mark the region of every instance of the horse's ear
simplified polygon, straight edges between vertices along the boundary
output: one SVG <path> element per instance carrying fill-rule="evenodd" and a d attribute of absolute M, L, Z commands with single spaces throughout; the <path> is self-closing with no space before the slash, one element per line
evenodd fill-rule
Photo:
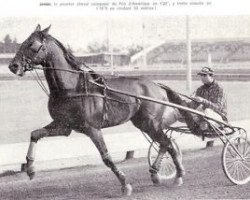
<path fill-rule="evenodd" d="M 43 34 L 48 34 L 49 31 L 51 27 L 51 25 L 48 26 L 48 27 L 41 31 Z"/>
<path fill-rule="evenodd" d="M 41 27 L 40 24 L 38 24 L 34 32 L 41 31 Z"/>

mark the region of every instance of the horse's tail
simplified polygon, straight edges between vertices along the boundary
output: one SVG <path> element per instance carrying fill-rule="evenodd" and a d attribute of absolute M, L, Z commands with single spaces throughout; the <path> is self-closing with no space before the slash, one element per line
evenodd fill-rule
<path fill-rule="evenodd" d="M 202 132 L 200 129 L 200 128 L 196 121 L 194 119 L 194 115 L 196 114 L 192 114 L 188 111 L 182 110 L 184 109 L 179 109 L 177 108 L 184 118 L 185 121 L 188 127 L 192 133 L 198 136 L 200 136 Z M 167 86 L 162 84 L 157 84 L 166 91 L 168 98 L 171 103 L 174 103 L 185 107 L 189 107 L 188 106 L 187 102 L 181 99 L 180 95 Z"/>

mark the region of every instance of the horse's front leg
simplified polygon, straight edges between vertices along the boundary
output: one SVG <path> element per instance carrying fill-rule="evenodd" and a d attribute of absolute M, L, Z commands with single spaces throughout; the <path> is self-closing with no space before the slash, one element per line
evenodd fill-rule
<path fill-rule="evenodd" d="M 86 133 L 91 139 L 97 148 L 102 158 L 102 159 L 106 166 L 110 168 L 114 173 L 116 175 L 122 186 L 122 192 L 123 194 L 128 196 L 131 195 L 132 191 L 132 186 L 126 182 L 125 174 L 122 171 L 118 170 L 116 166 L 112 160 L 111 156 L 109 154 L 101 131 L 93 128 L 89 128 L 87 132 L 86 130 Z"/>
<path fill-rule="evenodd" d="M 31 134 L 30 142 L 26 158 L 27 163 L 25 167 L 26 172 L 30 179 L 33 179 L 35 174 L 34 162 L 35 158 L 36 149 L 37 141 L 42 138 L 44 137 L 59 136 L 68 136 L 71 132 L 72 129 L 69 128 L 69 126 L 63 125 L 60 123 L 53 121 L 53 122 L 43 128 L 32 131 Z"/>

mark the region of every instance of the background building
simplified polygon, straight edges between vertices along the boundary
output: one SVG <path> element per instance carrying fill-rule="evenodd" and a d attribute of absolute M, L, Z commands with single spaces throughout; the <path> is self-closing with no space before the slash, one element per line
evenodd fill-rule
<path fill-rule="evenodd" d="M 125 53 L 113 53 L 113 54 L 106 52 L 103 52 L 101 53 L 80 54 L 75 54 L 76 57 L 82 62 L 93 67 L 111 67 L 111 60 L 113 59 L 113 66 L 128 66 L 130 61 L 130 57 Z M 112 55 L 113 58 L 111 58 Z"/>
<path fill-rule="evenodd" d="M 192 58 L 192 68 L 200 67 L 203 65 L 212 65 L 217 68 L 245 68 L 250 67 L 250 38 L 248 39 L 232 39 L 200 40 L 192 40 Z M 185 68 L 187 60 L 187 50 L 185 41 L 178 40 L 174 40 L 161 43 L 146 49 L 138 53 L 131 57 L 131 66 L 140 66 L 144 63 L 143 59 L 146 59 L 147 68 L 164 68 L 168 69 L 175 68 Z"/>

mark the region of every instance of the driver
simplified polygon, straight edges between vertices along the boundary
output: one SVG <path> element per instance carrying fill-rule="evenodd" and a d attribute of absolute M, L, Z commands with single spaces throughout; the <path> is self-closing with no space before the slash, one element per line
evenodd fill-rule
<path fill-rule="evenodd" d="M 187 102 L 187 106 L 191 108 L 202 112 L 209 117 L 210 117 L 219 121 L 227 121 L 227 106 L 225 94 L 223 89 L 214 78 L 214 70 L 208 67 L 203 67 L 197 74 L 200 78 L 203 85 L 198 88 L 194 93 L 194 95 L 191 99 L 194 101 Z M 183 122 L 185 121 L 182 115 L 177 108 L 176 108 L 169 112 L 165 112 L 162 119 L 162 123 L 170 125 L 178 121 Z M 193 120 L 196 121 L 200 129 L 205 132 L 208 131 L 208 123 L 200 118 L 198 115 L 193 115 Z M 209 141 L 206 146 L 213 146 L 213 141 Z M 214 123 L 212 120 L 210 123 Z"/>
<path fill-rule="evenodd" d="M 198 88 L 195 92 L 193 99 L 194 101 L 190 103 L 192 104 L 196 104 L 194 108 L 199 111 L 204 112 L 206 116 L 210 117 L 219 121 L 227 121 L 227 104 L 225 94 L 223 89 L 214 78 L 214 70 L 208 67 L 203 67 L 200 72 L 198 72 L 199 77 L 200 75 L 201 82 L 204 84 Z M 206 121 L 198 119 L 200 130 L 204 131 L 208 130 L 208 124 Z M 208 141 L 206 146 L 208 147 L 212 147 L 215 141 L 211 140 L 209 141 Z M 210 121 L 210 123 L 215 123 L 212 121 Z"/>
<path fill-rule="evenodd" d="M 200 75 L 201 82 L 204 84 L 198 88 L 195 92 L 195 94 L 193 98 L 197 107 L 195 108 L 198 110 L 203 112 L 209 117 L 222 121 L 227 121 L 227 104 L 225 94 L 223 89 L 214 78 L 214 70 L 208 67 L 203 67 L 200 72 L 198 72 L 199 77 Z M 200 128 L 203 130 L 206 130 L 206 123 L 202 123 Z M 204 127 L 201 126 L 204 125 Z"/>

